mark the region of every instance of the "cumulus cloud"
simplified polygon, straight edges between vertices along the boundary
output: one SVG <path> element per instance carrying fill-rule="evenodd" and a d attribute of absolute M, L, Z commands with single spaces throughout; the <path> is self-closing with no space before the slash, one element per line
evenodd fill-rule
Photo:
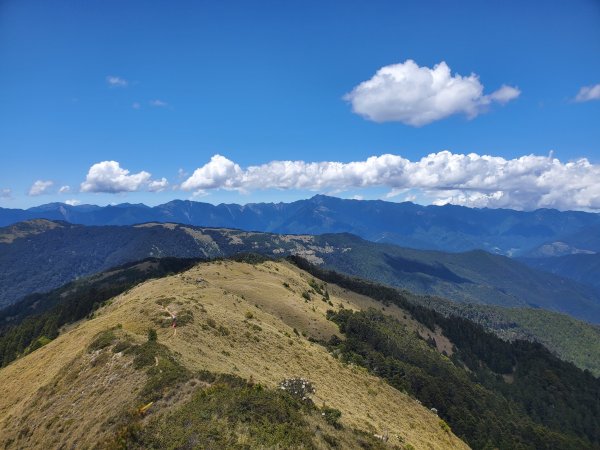
<path fill-rule="evenodd" d="M 12 190 L 8 188 L 2 188 L 4 189 L 0 189 L 0 198 L 4 199 L 8 199 L 12 198 Z"/>
<path fill-rule="evenodd" d="M 33 184 L 30 188 L 28 194 L 30 196 L 37 196 L 48 193 L 48 190 L 54 185 L 53 181 L 38 180 L 33 183 Z"/>
<path fill-rule="evenodd" d="M 595 84 L 597 85 L 582 87 L 575 98 L 575 102 L 585 102 L 595 100 L 600 100 L 600 84 Z"/>
<path fill-rule="evenodd" d="M 71 190 L 70 186 L 66 185 L 60 187 L 58 192 L 60 193 L 58 194 L 64 194 L 70 192 Z"/>
<path fill-rule="evenodd" d="M 237 189 L 241 188 L 243 172 L 239 165 L 234 163 L 225 157 L 218 154 L 213 156 L 209 162 L 200 168 L 196 169 L 192 175 L 180 185 L 183 190 L 200 190 L 220 188 L 231 189 Z"/>
<path fill-rule="evenodd" d="M 106 77 L 106 81 L 109 86 L 112 87 L 125 87 L 128 85 L 128 81 L 125 79 L 118 76 L 114 76 L 110 75 Z"/>
<path fill-rule="evenodd" d="M 169 184 L 166 179 L 156 180 L 151 180 L 151 174 L 145 171 L 131 174 L 129 170 L 120 167 L 119 163 L 115 161 L 102 161 L 91 166 L 84 182 L 82 182 L 80 188 L 82 192 L 99 192 L 110 193 L 131 192 L 144 190 L 153 191 L 157 191 Z"/>
<path fill-rule="evenodd" d="M 161 192 L 165 190 L 168 186 L 169 184 L 166 178 L 165 179 L 164 177 L 159 180 L 153 180 L 148 183 L 148 190 L 152 192 Z"/>
<path fill-rule="evenodd" d="M 366 160 L 346 163 L 334 162 L 274 161 L 261 165 L 244 168 L 223 156 L 215 154 L 207 164 L 195 170 L 193 174 L 181 184 L 181 190 L 197 191 L 201 195 L 211 189 L 223 189 L 245 191 L 260 189 L 292 189 L 322 191 L 331 189 L 340 191 L 359 188 L 382 187 L 390 189 L 390 197 L 412 190 L 419 190 L 419 197 L 438 204 L 448 203 L 481 207 L 503 207 L 519 209 L 533 209 L 543 207 L 566 209 L 600 210 L 600 165 L 596 165 L 584 158 L 564 163 L 552 156 L 528 155 L 513 159 L 479 154 L 456 154 L 446 151 L 430 154 L 416 161 L 411 161 L 398 155 L 388 154 L 370 157 Z"/>
<path fill-rule="evenodd" d="M 353 112 L 375 122 L 385 122 L 394 121 L 417 127 L 457 114 L 463 114 L 470 118 L 474 118 L 494 102 L 504 104 L 520 95 L 519 88 L 504 85 L 496 91 L 488 95 L 484 95 L 484 88 L 477 75 L 462 76 L 457 74 L 452 75 L 450 68 L 444 61 L 431 68 L 418 66 L 412 59 L 402 63 L 385 66 L 379 69 L 372 78 L 359 84 L 343 98 L 351 103 Z"/>
<path fill-rule="evenodd" d="M 81 204 L 81 201 L 74 199 L 69 199 L 71 200 L 66 200 L 65 203 L 66 204 L 70 206 L 76 206 Z"/>

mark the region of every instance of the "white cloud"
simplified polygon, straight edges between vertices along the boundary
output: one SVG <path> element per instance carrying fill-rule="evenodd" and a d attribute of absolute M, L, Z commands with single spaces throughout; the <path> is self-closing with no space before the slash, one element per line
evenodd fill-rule
<path fill-rule="evenodd" d="M 575 102 L 585 102 L 595 100 L 600 100 L 600 84 L 595 84 L 597 85 L 582 87 L 575 98 Z"/>
<path fill-rule="evenodd" d="M 115 161 L 102 161 L 91 166 L 84 182 L 82 182 L 80 187 L 82 192 L 103 192 L 108 193 L 131 192 L 143 190 L 154 191 L 160 190 L 161 186 L 167 187 L 168 183 L 166 179 L 156 180 L 151 180 L 151 174 L 145 171 L 137 173 L 131 174 L 129 170 L 120 167 L 119 163 Z"/>
<path fill-rule="evenodd" d="M 141 108 L 141 104 L 138 102 L 133 102 L 132 104 L 132 108 L 135 109 L 139 109 Z"/>
<path fill-rule="evenodd" d="M 241 177 L 243 173 L 239 165 L 222 156 L 217 154 L 212 157 L 210 161 L 202 167 L 195 170 L 191 176 L 181 184 L 181 188 L 188 191 L 195 190 L 201 190 L 218 188 L 231 189 L 237 189 L 241 188 Z"/>
<path fill-rule="evenodd" d="M 118 76 L 107 76 L 106 79 L 107 84 L 111 87 L 125 87 L 128 85 L 128 81 L 125 79 Z"/>
<path fill-rule="evenodd" d="M 65 201 L 65 204 L 72 206 L 76 206 L 81 204 L 81 201 L 74 199 L 70 199 Z"/>
<path fill-rule="evenodd" d="M 148 183 L 148 190 L 152 192 L 159 192 L 163 191 L 167 188 L 169 184 L 166 178 L 165 179 L 164 177 L 159 180 L 153 180 Z"/>
<path fill-rule="evenodd" d="M 584 158 L 564 163 L 552 156 L 528 155 L 513 159 L 477 154 L 454 154 L 448 151 L 440 151 L 414 161 L 392 154 L 370 157 L 363 161 L 345 163 L 337 162 L 274 161 L 258 166 L 251 166 L 244 169 L 234 162 L 220 155 L 213 156 L 209 162 L 195 171 L 190 177 L 181 184 L 181 189 L 188 191 L 199 191 L 201 195 L 212 189 L 223 189 L 245 191 L 261 189 L 337 190 L 341 191 L 359 188 L 384 187 L 391 189 L 390 197 L 397 196 L 412 189 L 418 191 L 419 197 L 438 204 L 451 203 L 469 206 L 505 207 L 519 209 L 533 209 L 541 207 L 569 209 L 600 210 L 600 165 L 593 164 Z"/>
<path fill-rule="evenodd" d="M 505 104 L 514 99 L 518 98 L 521 92 L 518 88 L 506 85 L 502 85 L 499 89 L 488 96 L 491 101 L 496 101 L 501 104 Z"/>
<path fill-rule="evenodd" d="M 41 195 L 47 193 L 48 189 L 52 187 L 54 183 L 52 182 L 54 181 L 36 180 L 30 188 L 28 194 L 28 195 L 32 196 L 36 196 Z"/>
<path fill-rule="evenodd" d="M 168 105 L 168 103 L 158 99 L 154 99 L 156 100 L 152 100 L 148 103 L 152 106 L 157 107 L 167 107 Z"/>
<path fill-rule="evenodd" d="M 4 189 L 0 189 L 0 198 L 4 199 L 8 199 L 12 198 L 12 190 L 8 188 L 2 188 Z"/>
<path fill-rule="evenodd" d="M 60 188 L 58 192 L 60 193 L 58 194 L 64 194 L 70 192 L 71 190 L 70 186 L 66 185 L 65 185 L 61 187 Z"/>
<path fill-rule="evenodd" d="M 379 69 L 372 78 L 359 84 L 343 98 L 351 103 L 353 111 L 367 119 L 377 122 L 385 122 L 394 121 L 413 126 L 422 126 L 455 114 L 463 114 L 472 119 L 485 110 L 487 106 L 494 102 L 503 104 L 518 97 L 521 93 L 518 88 L 504 85 L 496 91 L 484 96 L 483 87 L 477 75 L 473 74 L 464 77 L 458 74 L 452 75 L 451 70 L 444 61 L 431 68 L 418 66 L 412 59 L 402 63 L 385 66 Z"/>

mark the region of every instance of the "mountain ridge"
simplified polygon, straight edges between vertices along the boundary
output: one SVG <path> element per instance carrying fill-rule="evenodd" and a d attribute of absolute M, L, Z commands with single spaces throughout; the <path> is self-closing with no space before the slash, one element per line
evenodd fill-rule
<path fill-rule="evenodd" d="M 294 235 L 254 232 L 224 228 L 198 227 L 184 224 L 151 222 L 132 226 L 89 226 L 57 222 L 47 222 L 45 231 L 40 233 L 39 219 L 37 229 L 27 222 L 0 229 L 0 241 L 13 239 L 17 233 L 31 233 L 7 243 L 0 243 L 0 303 L 6 305 L 26 295 L 55 288 L 71 280 L 126 263 L 150 257 L 207 258 L 224 257 L 238 253 L 253 252 L 275 257 L 298 255 L 314 263 L 352 275 L 358 276 L 417 293 L 445 297 L 459 302 L 496 304 L 501 306 L 540 307 L 571 314 L 584 320 L 600 323 L 600 294 L 594 289 L 574 281 L 531 268 L 513 259 L 479 250 L 461 253 L 452 253 L 404 248 L 392 244 L 374 243 L 349 233 L 314 235 L 302 234 Z"/>
<path fill-rule="evenodd" d="M 301 268 L 307 262 L 263 261 L 248 262 L 220 260 L 196 264 L 184 272 L 145 281 L 105 302 L 87 318 L 63 329 L 59 337 L 0 370 L 0 440 L 7 448 L 56 447 L 76 442 L 83 446 L 116 438 L 128 448 L 177 448 L 194 439 L 218 439 L 220 449 L 232 447 L 242 438 L 249 449 L 281 442 L 294 429 L 296 438 L 315 442 L 303 448 L 427 448 L 431 449 L 466 448 L 457 435 L 476 448 L 599 448 L 598 417 L 593 399 L 600 390 L 599 379 L 555 358 L 539 344 L 503 342 L 465 319 L 444 317 L 434 311 L 412 303 L 399 291 L 312 267 L 310 273 Z M 312 404 L 305 404 L 303 417 L 292 414 L 298 426 L 308 420 L 313 426 L 289 429 L 283 413 L 270 415 L 287 433 L 276 433 L 269 420 L 256 429 L 256 411 L 282 411 L 283 404 L 298 405 L 290 400 L 273 403 L 268 400 L 283 380 L 292 381 L 310 382 Z M 251 396 L 238 400 L 236 386 Z M 535 411 L 527 407 L 533 399 Z M 216 401 L 220 409 L 209 408 Z"/>
<path fill-rule="evenodd" d="M 212 204 L 186 200 L 175 200 L 152 207 L 141 204 L 126 204 L 104 206 L 86 205 L 73 206 L 57 203 L 43 205 L 25 210 L 0 208 L 0 226 L 35 218 L 66 221 L 87 225 L 129 225 L 146 222 L 174 222 L 199 226 L 237 228 L 249 231 L 275 232 L 285 234 L 314 234 L 350 232 L 372 241 L 393 243 L 407 247 L 447 251 L 463 251 L 480 248 L 488 251 L 512 256 L 524 254 L 558 237 L 575 233 L 584 228 L 600 224 L 600 215 L 594 213 L 540 209 L 533 211 L 519 211 L 507 209 L 471 208 L 455 205 L 423 206 L 408 202 L 396 203 L 379 200 L 356 200 L 317 195 L 309 199 L 285 203 Z"/>

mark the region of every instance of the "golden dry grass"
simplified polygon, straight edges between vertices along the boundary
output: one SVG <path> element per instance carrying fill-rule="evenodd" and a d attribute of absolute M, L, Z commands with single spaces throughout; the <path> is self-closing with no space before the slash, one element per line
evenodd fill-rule
<path fill-rule="evenodd" d="M 324 404 L 342 410 L 342 424 L 378 434 L 389 433 L 391 444 L 409 443 L 419 449 L 469 448 L 455 436 L 442 430 L 437 416 L 410 397 L 394 389 L 361 368 L 344 365 L 328 353 L 324 347 L 309 341 L 306 337 L 327 338 L 338 332 L 334 324 L 326 320 L 326 311 L 332 307 L 315 294 L 310 302 L 302 298 L 302 293 L 310 290 L 311 276 L 286 263 L 269 262 L 255 266 L 234 262 L 215 262 L 199 265 L 182 274 L 147 282 L 118 297 L 97 313 L 96 318 L 80 323 L 43 348 L 0 370 L 0 443 L 16 437 L 26 421 L 30 433 L 25 441 L 37 448 L 56 448 L 59 443 L 80 448 L 106 434 L 106 419 L 128 407 L 134 406 L 134 392 L 144 379 L 115 356 L 100 367 L 89 368 L 91 356 L 85 353 L 85 349 L 99 331 L 121 324 L 123 331 L 143 340 L 148 328 L 169 321 L 163 305 L 176 314 L 191 310 L 194 321 L 175 330 L 167 327 L 158 329 L 159 341 L 169 347 L 189 369 L 231 373 L 272 387 L 285 378 L 299 376 L 311 380 L 317 389 L 313 399 L 318 406 Z M 373 300 L 330 285 L 328 289 L 334 306 L 357 309 L 382 306 Z M 386 312 L 412 323 L 398 307 L 387 307 Z M 59 416 L 63 434 L 46 425 L 54 416 Z"/>

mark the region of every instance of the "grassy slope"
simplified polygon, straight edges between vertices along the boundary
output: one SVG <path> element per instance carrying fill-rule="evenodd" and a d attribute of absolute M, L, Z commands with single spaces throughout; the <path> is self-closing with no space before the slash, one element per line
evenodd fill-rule
<path fill-rule="evenodd" d="M 103 330 L 121 324 L 123 331 L 143 341 L 148 327 L 168 323 L 162 303 L 175 312 L 191 311 L 194 317 L 191 323 L 178 327 L 176 334 L 168 327 L 158 329 L 159 340 L 175 353 L 186 367 L 192 370 L 204 369 L 220 373 L 231 373 L 273 387 L 284 378 L 299 376 L 307 378 L 316 386 L 315 403 L 319 406 L 324 403 L 342 411 L 342 424 L 374 433 L 390 432 L 390 444 L 399 443 L 398 436 L 415 447 L 435 449 L 466 448 L 455 436 L 440 429 L 438 417 L 412 399 L 358 368 L 341 364 L 322 347 L 295 333 L 294 329 L 316 338 L 327 338 L 337 332 L 335 325 L 325 319 L 325 312 L 331 306 L 316 297 L 308 303 L 300 295 L 309 289 L 310 277 L 291 265 L 271 262 L 255 266 L 241 263 L 223 262 L 200 265 L 183 274 L 147 282 L 118 297 L 109 305 L 101 309 L 94 319 L 75 325 L 54 341 L 0 371 L 0 435 L 4 445 L 12 438 L 16 447 L 55 447 L 58 443 L 71 444 L 77 441 L 79 448 L 108 436 L 112 430 L 106 419 L 135 404 L 135 393 L 144 381 L 116 354 L 103 363 L 94 366 L 84 348 Z M 349 308 L 380 306 L 367 298 L 330 286 L 331 302 Z M 401 310 L 389 307 L 386 311 L 403 318 Z"/>

